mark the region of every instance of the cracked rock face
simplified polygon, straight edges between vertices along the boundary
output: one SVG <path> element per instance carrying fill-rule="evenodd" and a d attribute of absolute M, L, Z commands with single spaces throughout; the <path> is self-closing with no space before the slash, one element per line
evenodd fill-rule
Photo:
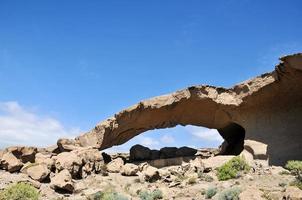
<path fill-rule="evenodd" d="M 169 94 L 148 99 L 130 107 L 101 122 L 88 132 L 76 138 L 73 142 L 75 146 L 92 146 L 102 150 L 113 146 L 122 144 L 139 134 L 152 129 L 167 128 L 174 127 L 177 125 L 192 125 L 218 129 L 219 132 L 226 141 L 226 145 L 225 149 L 236 154 L 241 153 L 243 146 L 243 139 L 249 139 L 258 141 L 268 145 L 268 152 L 270 164 L 284 164 L 287 160 L 294 159 L 301 159 L 302 155 L 301 147 L 302 141 L 301 131 L 302 125 L 302 53 L 281 57 L 281 61 L 276 67 L 274 71 L 259 76 L 239 84 L 231 88 L 226 88 L 204 85 L 194 86 Z"/>

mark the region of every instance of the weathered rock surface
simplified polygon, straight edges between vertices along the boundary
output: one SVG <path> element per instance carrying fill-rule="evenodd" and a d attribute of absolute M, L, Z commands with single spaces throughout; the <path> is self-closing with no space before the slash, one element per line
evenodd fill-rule
<path fill-rule="evenodd" d="M 121 173 L 122 175 L 129 176 L 133 176 L 137 175 L 138 170 L 139 172 L 139 167 L 137 165 L 130 163 L 126 163 L 123 167 L 122 165 Z"/>
<path fill-rule="evenodd" d="M 113 173 L 119 173 L 121 170 L 124 164 L 124 162 L 122 158 L 117 158 L 113 160 L 107 164 L 107 171 Z"/>
<path fill-rule="evenodd" d="M 240 153 L 243 143 L 243 139 L 249 139 L 261 142 L 268 145 L 268 152 L 271 164 L 284 164 L 285 160 L 297 159 L 301 158 L 302 154 L 301 148 L 302 138 L 300 133 L 302 121 L 302 54 L 295 54 L 280 58 L 281 62 L 277 65 L 275 70 L 229 88 L 214 87 L 206 85 L 194 86 L 170 94 L 152 98 L 141 102 L 122 111 L 104 121 L 97 124 L 95 128 L 88 132 L 78 137 L 70 143 L 82 146 L 92 146 L 101 149 L 105 149 L 115 145 L 119 145 L 124 143 L 135 136 L 148 130 L 173 127 L 177 125 L 194 125 L 218 129 L 223 138 L 228 142 L 228 151 L 233 152 Z"/>
<path fill-rule="evenodd" d="M 11 152 L 6 152 L 8 153 L 4 153 L 4 155 L 2 157 L 0 164 L 1 167 L 6 170 L 10 172 L 16 172 L 20 170 L 22 168 L 23 164 L 20 160 L 15 157 Z"/>
<path fill-rule="evenodd" d="M 51 188 L 55 189 L 56 190 L 61 190 L 66 191 L 72 193 L 74 190 L 74 183 L 72 179 L 72 177 L 70 173 L 67 169 L 64 169 L 53 177 L 51 179 Z"/>
<path fill-rule="evenodd" d="M 26 172 L 30 178 L 31 177 L 34 180 L 36 180 L 40 182 L 44 180 L 46 178 L 47 178 L 50 173 L 50 170 L 49 170 L 47 165 L 45 164 L 35 164 L 31 166 L 29 166 L 26 170 Z"/>
<path fill-rule="evenodd" d="M 151 150 L 147 147 L 145 147 L 141 145 L 138 144 L 133 146 L 130 149 L 130 159 L 133 160 L 150 160 L 152 156 L 152 154 Z"/>
<path fill-rule="evenodd" d="M 215 169 L 222 166 L 225 163 L 235 157 L 233 156 L 229 156 L 221 155 L 223 156 L 219 156 L 211 157 L 207 159 L 203 160 L 203 162 L 204 168 L 210 170 Z"/>

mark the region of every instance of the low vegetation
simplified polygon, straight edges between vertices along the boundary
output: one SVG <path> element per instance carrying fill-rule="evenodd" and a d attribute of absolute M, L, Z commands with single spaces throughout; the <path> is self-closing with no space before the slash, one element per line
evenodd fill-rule
<path fill-rule="evenodd" d="M 215 196 L 217 192 L 217 188 L 213 187 L 211 187 L 207 189 L 205 193 L 205 197 L 208 199 L 210 199 L 214 196 Z"/>
<path fill-rule="evenodd" d="M 218 199 L 219 200 L 239 200 L 239 194 L 241 193 L 241 189 L 237 187 L 232 187 L 234 188 L 230 188 L 223 191 L 219 194 Z"/>
<path fill-rule="evenodd" d="M 236 156 L 217 169 L 217 176 L 220 181 L 228 180 L 233 178 L 237 178 L 238 177 L 240 172 L 246 172 L 250 170 L 250 166 L 247 163 L 243 157 L 237 156 Z"/>
<path fill-rule="evenodd" d="M 37 189 L 30 185 L 25 183 L 16 183 L 18 184 L 14 184 L 8 187 L 1 192 L 0 193 L 0 200 L 38 200 L 39 198 L 39 193 Z"/>
<path fill-rule="evenodd" d="M 285 167 L 287 169 L 294 175 L 295 175 L 296 178 L 297 179 L 290 184 L 293 185 L 297 187 L 302 190 L 302 161 L 293 160 L 289 160 L 291 161 L 288 161 Z"/>
<path fill-rule="evenodd" d="M 139 191 L 139 196 L 141 200 L 153 200 L 162 199 L 163 197 L 162 191 L 158 189 L 153 190 L 155 191 L 150 192 L 143 190 L 145 191 Z"/>
<path fill-rule="evenodd" d="M 91 200 L 128 200 L 128 198 L 122 195 L 117 193 L 117 192 L 108 191 L 106 192 L 100 192 L 102 191 L 98 192 L 86 199 Z"/>

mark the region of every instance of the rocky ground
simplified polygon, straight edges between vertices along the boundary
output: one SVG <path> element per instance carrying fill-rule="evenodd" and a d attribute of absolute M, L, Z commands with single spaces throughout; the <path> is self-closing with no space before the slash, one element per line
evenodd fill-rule
<path fill-rule="evenodd" d="M 256 159 L 261 155 L 266 154 L 266 148 L 261 144 L 247 140 L 244 147 L 248 147 L 239 155 L 244 158 L 250 167 L 247 171 L 238 173 L 236 177 L 225 181 L 218 180 L 217 169 L 235 156 L 216 155 L 218 151 L 214 149 L 205 149 L 197 150 L 186 147 L 180 148 L 164 148 L 159 151 L 149 149 L 139 145 L 132 147 L 129 154 L 120 154 L 110 155 L 100 152 L 96 149 L 73 147 L 66 145 L 56 146 L 44 149 L 39 149 L 31 147 L 11 147 L 0 152 L 1 163 L 0 178 L 0 189 L 4 189 L 12 183 L 27 182 L 39 190 L 41 199 L 68 199 L 72 200 L 83 199 L 98 199 L 100 192 L 116 193 L 120 195 L 119 199 L 143 199 L 142 193 L 157 191 L 163 199 L 204 199 L 209 198 L 209 193 L 215 191 L 212 199 L 231 199 L 221 197 L 224 192 L 231 190 L 236 190 L 240 199 L 277 199 L 302 199 L 302 190 L 289 184 L 296 178 L 285 169 L 277 166 L 269 166 L 267 159 Z"/>

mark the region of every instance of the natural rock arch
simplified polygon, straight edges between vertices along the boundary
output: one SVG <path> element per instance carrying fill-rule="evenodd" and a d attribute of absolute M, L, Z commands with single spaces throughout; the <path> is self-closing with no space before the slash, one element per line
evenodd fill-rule
<path fill-rule="evenodd" d="M 148 130 L 173 127 L 177 125 L 192 125 L 218 129 L 223 138 L 230 143 L 229 148 L 237 153 L 240 149 L 235 149 L 234 144 L 240 144 L 239 139 L 243 135 L 237 133 L 244 130 L 245 138 L 259 141 L 268 144 L 268 152 L 271 164 L 283 164 L 288 159 L 302 159 L 302 138 L 301 134 L 302 124 L 302 54 L 296 54 L 288 56 L 282 57 L 281 61 L 273 72 L 267 73 L 237 85 L 229 89 L 225 88 L 205 85 L 195 86 L 166 95 L 156 97 L 143 101 L 116 114 L 112 117 L 96 125 L 94 129 L 78 137 L 73 141 L 68 141 L 80 146 L 92 146 L 101 150 L 116 145 L 121 145 L 135 136 Z"/>

